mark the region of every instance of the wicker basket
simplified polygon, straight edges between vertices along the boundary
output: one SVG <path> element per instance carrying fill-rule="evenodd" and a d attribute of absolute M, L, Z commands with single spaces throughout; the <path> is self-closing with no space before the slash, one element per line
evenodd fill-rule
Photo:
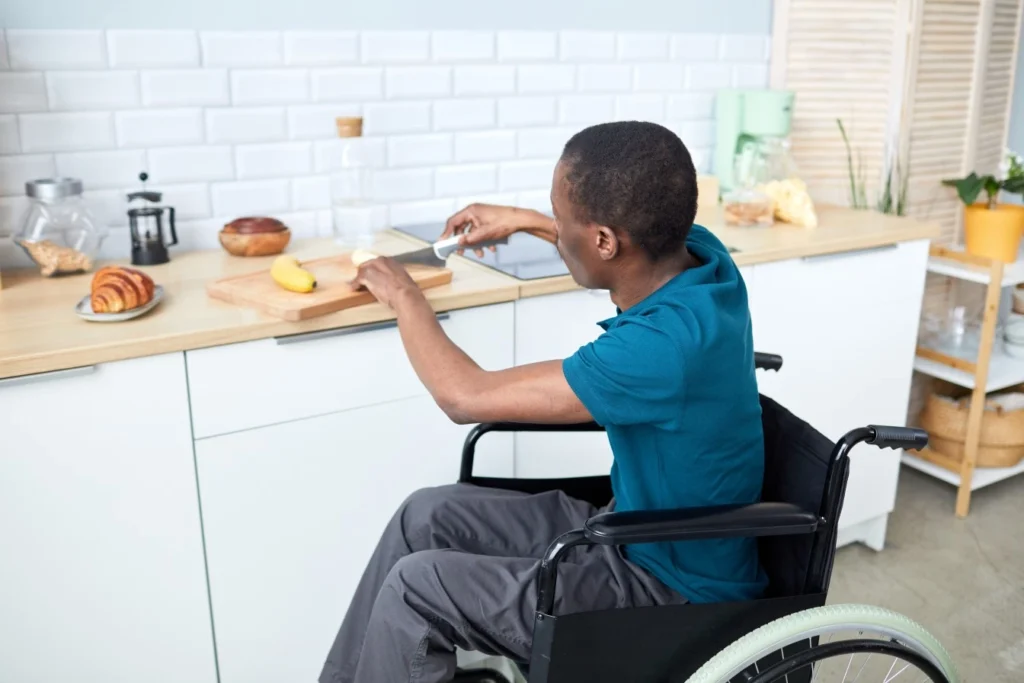
<path fill-rule="evenodd" d="M 1006 410 L 989 398 L 983 414 L 976 467 L 1011 467 L 1017 465 L 1024 457 L 1024 409 Z M 930 393 L 920 417 L 920 426 L 929 432 L 929 447 L 953 460 L 962 461 L 964 456 L 970 396 L 953 397 Z"/>

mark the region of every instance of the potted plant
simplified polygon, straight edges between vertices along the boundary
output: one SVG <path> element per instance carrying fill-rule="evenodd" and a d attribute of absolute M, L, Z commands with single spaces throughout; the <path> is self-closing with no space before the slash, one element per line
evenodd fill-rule
<path fill-rule="evenodd" d="M 969 253 L 1009 263 L 1016 261 L 1021 239 L 1024 234 L 1024 206 L 998 202 L 1000 191 L 1015 194 L 1024 194 L 1024 162 L 1019 155 L 1007 150 L 1005 160 L 1000 166 L 998 177 L 993 175 L 980 176 L 973 172 L 965 178 L 943 180 L 942 184 L 954 187 L 965 205 L 964 224 L 965 247 Z M 987 195 L 987 201 L 977 202 L 982 190 Z"/>

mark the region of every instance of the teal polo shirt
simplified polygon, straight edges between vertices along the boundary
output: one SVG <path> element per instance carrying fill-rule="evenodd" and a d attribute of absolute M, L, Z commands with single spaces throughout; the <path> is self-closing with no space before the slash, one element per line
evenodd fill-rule
<path fill-rule="evenodd" d="M 741 274 L 724 245 L 704 227 L 695 225 L 688 236 L 687 247 L 700 264 L 685 270 L 636 305 L 599 324 L 605 332 L 563 362 L 563 372 L 570 386 L 597 422 L 605 427 L 614 456 L 611 477 L 617 512 L 759 502 L 763 479 L 764 447 L 747 293 Z M 694 603 L 760 598 L 768 581 L 759 563 L 756 539 L 730 538 L 626 546 L 627 558 Z"/>

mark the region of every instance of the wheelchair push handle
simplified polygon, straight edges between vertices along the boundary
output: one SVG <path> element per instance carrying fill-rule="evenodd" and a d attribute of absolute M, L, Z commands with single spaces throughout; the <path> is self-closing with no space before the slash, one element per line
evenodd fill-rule
<path fill-rule="evenodd" d="M 755 369 L 778 371 L 782 368 L 783 360 L 781 355 L 761 352 L 755 352 L 754 357 Z"/>
<path fill-rule="evenodd" d="M 864 441 L 880 448 L 886 448 L 910 450 L 920 450 L 926 447 L 929 441 L 929 436 L 927 431 L 917 428 L 875 425 L 869 425 L 868 429 L 872 434 Z"/>

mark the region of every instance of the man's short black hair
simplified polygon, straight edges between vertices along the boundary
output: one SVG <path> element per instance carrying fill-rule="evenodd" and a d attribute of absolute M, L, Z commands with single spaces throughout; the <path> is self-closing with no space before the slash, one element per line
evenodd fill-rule
<path fill-rule="evenodd" d="M 695 167 L 688 151 L 681 139 L 669 129 L 655 123 L 635 121 L 624 121 L 598 124 L 580 131 L 567 141 L 562 154 L 562 162 L 567 165 L 566 178 L 569 184 L 569 195 L 578 219 L 625 231 L 633 243 L 644 250 L 653 260 L 679 252 L 683 247 L 697 211 L 697 183 Z"/>

